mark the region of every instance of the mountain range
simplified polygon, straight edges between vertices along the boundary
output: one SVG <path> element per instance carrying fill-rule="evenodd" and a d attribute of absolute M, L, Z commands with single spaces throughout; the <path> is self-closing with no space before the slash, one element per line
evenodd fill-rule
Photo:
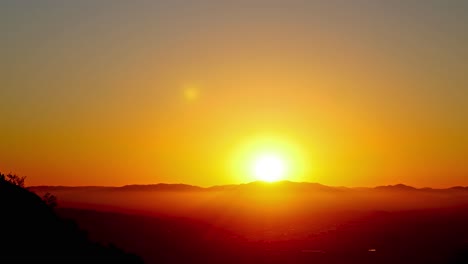
<path fill-rule="evenodd" d="M 141 191 L 164 192 L 205 192 L 228 191 L 276 191 L 313 192 L 347 192 L 370 191 L 427 192 L 468 192 L 468 186 L 456 186 L 448 188 L 418 188 L 403 184 L 389 185 L 373 187 L 337 187 L 324 185 L 317 183 L 284 181 L 273 183 L 269 183 L 258 181 L 246 183 L 247 184 L 220 185 L 208 187 L 203 187 L 185 184 L 172 184 L 164 183 L 141 185 L 126 185 L 118 187 L 112 186 L 48 186 L 44 185 L 40 186 L 30 186 L 28 189 L 35 192 L 42 192 L 65 191 L 69 190 L 78 191 Z"/>

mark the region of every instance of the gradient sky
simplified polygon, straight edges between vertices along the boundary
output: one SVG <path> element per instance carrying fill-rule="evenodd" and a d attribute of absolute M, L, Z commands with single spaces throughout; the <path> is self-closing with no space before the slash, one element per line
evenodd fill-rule
<path fill-rule="evenodd" d="M 403 0 L 387 1 L 57 1 L 0 1 L 0 100 L 0 170 L 28 176 L 28 185 L 119 185 L 135 183 L 180 182 L 202 186 L 252 181 L 236 167 L 237 156 L 248 155 L 249 146 L 269 141 L 289 146 L 288 155 L 301 161 L 290 179 L 331 185 L 362 186 L 403 183 L 419 186 L 441 187 L 468 184 L 468 1 Z"/>

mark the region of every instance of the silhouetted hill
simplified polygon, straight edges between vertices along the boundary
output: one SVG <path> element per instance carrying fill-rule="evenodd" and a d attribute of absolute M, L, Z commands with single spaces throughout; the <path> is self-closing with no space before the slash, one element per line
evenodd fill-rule
<path fill-rule="evenodd" d="M 200 187 L 196 186 L 189 185 L 183 184 L 171 184 L 159 183 L 161 184 L 140 185 L 126 185 L 118 188 L 118 190 L 139 191 L 182 191 L 180 192 L 189 191 L 203 191 L 204 189 Z"/>
<path fill-rule="evenodd" d="M 299 192 L 332 192 L 344 190 L 342 188 L 326 186 L 321 184 L 316 183 L 300 182 L 282 181 L 278 182 L 270 183 L 259 181 L 249 183 L 236 185 L 232 185 L 218 186 L 207 188 L 207 190 L 216 191 L 276 191 Z"/>
<path fill-rule="evenodd" d="M 456 187 L 452 187 L 447 190 L 456 191 L 468 191 L 468 187 L 458 186 L 454 186 Z"/>
<path fill-rule="evenodd" d="M 413 191 L 418 190 L 417 188 L 410 186 L 402 184 L 398 184 L 396 185 L 378 186 L 374 188 L 377 190 L 394 191 Z M 418 189 L 421 190 L 430 190 L 426 188 L 427 189 Z"/>
<path fill-rule="evenodd" d="M 108 186 L 32 186 L 27 188 L 30 190 L 36 192 L 43 192 L 66 191 L 167 191 L 173 192 L 196 191 L 205 191 L 206 189 L 201 187 L 184 184 L 175 184 L 157 183 L 159 184 L 137 185 L 126 185 L 118 187 Z"/>
<path fill-rule="evenodd" d="M 403 191 L 407 192 L 414 191 L 437 192 L 465 191 L 468 192 L 468 187 L 458 186 L 443 189 L 427 188 L 417 188 L 402 184 L 379 186 L 373 188 L 369 187 L 358 187 L 354 188 L 327 186 L 318 183 L 285 181 L 270 183 L 258 181 L 242 184 L 221 185 L 209 187 L 202 187 L 184 184 L 171 184 L 163 183 L 143 185 L 127 185 L 119 187 L 99 186 L 32 186 L 27 189 L 36 192 L 72 191 L 144 191 L 167 192 L 196 192 L 219 191 L 276 191 L 280 190 L 284 191 L 301 192 L 343 192 L 350 191 L 354 192 L 365 191 Z"/>
<path fill-rule="evenodd" d="M 35 192 L 45 192 L 66 191 L 70 190 L 77 191 L 93 191 L 93 190 L 97 191 L 104 190 L 108 190 L 118 188 L 122 188 L 120 187 L 97 186 L 52 186 L 43 185 L 39 186 L 31 186 L 26 188 L 29 190 Z"/>
<path fill-rule="evenodd" d="M 72 263 L 142 263 L 139 257 L 124 252 L 113 246 L 105 246 L 89 241 L 85 232 L 79 229 L 73 221 L 62 219 L 55 214 L 54 210 L 45 204 L 39 196 L 21 187 L 9 182 L 2 177 L 0 183 L 0 263 L 20 262 L 25 263 L 41 263 L 45 262 Z"/>

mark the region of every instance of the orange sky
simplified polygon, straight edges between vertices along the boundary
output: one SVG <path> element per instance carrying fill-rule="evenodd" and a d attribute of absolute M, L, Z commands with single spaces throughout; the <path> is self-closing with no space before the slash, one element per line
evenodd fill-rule
<path fill-rule="evenodd" d="M 327 1 L 278 3 L 205 1 L 196 2 L 159 1 L 135 4 L 113 1 L 66 3 L 47 1 L 39 3 L 2 2 L 0 6 L 1 28 L 6 40 L 0 51 L 2 56 L 0 86 L 0 170 L 28 176 L 28 185 L 118 185 L 138 183 L 179 182 L 204 186 L 244 182 L 254 180 L 243 167 L 251 144 L 266 141 L 293 161 L 287 179 L 332 185 L 365 186 L 400 183 L 438 187 L 468 184 L 468 83 L 466 78 L 468 37 L 466 29 L 468 5 L 460 1 L 421 1 L 390 3 L 383 1 Z"/>

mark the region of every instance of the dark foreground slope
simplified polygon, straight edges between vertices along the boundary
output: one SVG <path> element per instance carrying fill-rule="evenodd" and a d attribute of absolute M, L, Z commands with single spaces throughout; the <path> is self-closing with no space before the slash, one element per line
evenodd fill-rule
<path fill-rule="evenodd" d="M 135 255 L 128 254 L 113 246 L 104 246 L 90 241 L 85 233 L 71 220 L 63 220 L 54 213 L 53 209 L 46 205 L 39 196 L 19 186 L 13 184 L 1 177 L 0 183 L 0 263 L 115 263 L 142 263 L 141 259 Z"/>

